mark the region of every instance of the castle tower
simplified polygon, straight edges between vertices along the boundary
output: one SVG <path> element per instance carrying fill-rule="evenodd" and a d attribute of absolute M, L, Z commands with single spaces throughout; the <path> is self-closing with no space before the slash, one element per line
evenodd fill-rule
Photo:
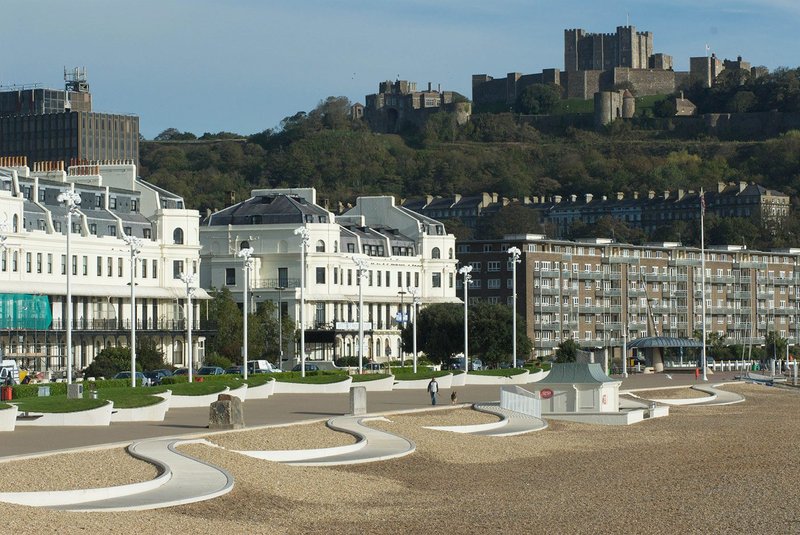
<path fill-rule="evenodd" d="M 635 111 L 635 99 L 631 92 L 627 89 L 623 91 L 622 100 L 622 118 L 629 119 L 634 117 Z"/>

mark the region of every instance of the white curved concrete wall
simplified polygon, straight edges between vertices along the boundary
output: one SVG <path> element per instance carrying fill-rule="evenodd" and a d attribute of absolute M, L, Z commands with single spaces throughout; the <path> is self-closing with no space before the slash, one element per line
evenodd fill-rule
<path fill-rule="evenodd" d="M 18 410 L 15 405 L 11 405 L 11 407 L 7 409 L 0 410 L 0 432 L 7 431 L 13 431 L 15 427 Z"/>
<path fill-rule="evenodd" d="M 361 386 L 365 387 L 366 391 L 389 391 L 393 390 L 394 382 L 394 376 L 390 375 L 389 377 L 375 380 L 356 382 L 351 382 L 351 387 Z"/>
<path fill-rule="evenodd" d="M 348 377 L 344 380 L 339 382 L 326 384 L 318 384 L 296 383 L 276 381 L 274 393 L 277 394 L 283 393 L 298 394 L 303 394 L 308 393 L 312 394 L 335 393 L 348 393 L 352 382 L 352 378 Z"/>
<path fill-rule="evenodd" d="M 42 415 L 38 418 L 27 420 L 17 420 L 16 424 L 19 426 L 108 426 L 111 422 L 111 416 L 113 408 L 113 402 L 109 401 L 104 405 L 94 409 L 82 411 L 63 413 L 28 413 L 32 416 Z"/>
<path fill-rule="evenodd" d="M 409 380 L 405 381 L 401 380 L 395 380 L 394 389 L 402 390 L 403 389 L 417 389 L 426 390 L 431 379 L 420 379 L 416 380 Z M 452 381 L 453 375 L 449 373 L 448 375 L 436 378 L 440 389 L 448 389 L 452 388 Z"/>
<path fill-rule="evenodd" d="M 547 377 L 550 372 L 549 370 L 545 371 L 541 370 L 534 373 L 529 373 L 527 383 L 531 383 L 540 381 Z"/>
<path fill-rule="evenodd" d="M 172 395 L 170 401 L 170 408 L 185 408 L 208 407 L 213 402 L 217 401 L 219 394 L 228 393 L 230 389 L 227 387 L 218 392 L 211 394 L 199 396 Z"/>
<path fill-rule="evenodd" d="M 467 374 L 465 373 L 460 373 L 456 374 L 453 374 L 451 384 L 452 387 L 461 386 L 465 386 Z"/>
<path fill-rule="evenodd" d="M 265 384 L 253 387 L 249 386 L 248 388 L 247 397 L 250 399 L 265 399 L 274 394 L 276 380 L 272 378 Z"/>
<path fill-rule="evenodd" d="M 316 449 L 290 450 L 269 450 L 261 451 L 257 450 L 251 451 L 246 450 L 236 451 L 236 452 L 250 457 L 278 462 L 292 462 L 344 454 L 357 451 L 365 447 L 367 443 L 366 439 L 350 445 Z"/>
<path fill-rule="evenodd" d="M 167 391 L 165 396 L 162 395 L 163 400 L 155 404 L 143 407 L 131 408 L 118 408 L 113 410 L 111 417 L 111 422 L 134 422 L 157 421 L 163 421 L 170 406 L 171 391 Z"/>
<path fill-rule="evenodd" d="M 525 384 L 529 382 L 529 371 L 527 370 L 524 372 L 510 377 L 500 376 L 483 375 L 473 374 L 468 374 L 466 380 L 466 384 L 471 385 L 504 385 Z"/>

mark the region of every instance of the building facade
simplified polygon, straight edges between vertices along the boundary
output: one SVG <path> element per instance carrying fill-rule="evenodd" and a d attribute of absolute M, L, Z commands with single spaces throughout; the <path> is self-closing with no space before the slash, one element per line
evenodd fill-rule
<path fill-rule="evenodd" d="M 270 300 L 299 326 L 301 297 L 301 238 L 294 232 L 299 228 L 307 229 L 309 237 L 305 260 L 304 317 L 306 352 L 309 360 L 327 360 L 358 355 L 359 291 L 363 294 L 364 356 L 380 362 L 398 359 L 400 354 L 400 328 L 411 319 L 414 291 L 423 305 L 455 301 L 455 240 L 438 221 L 394 205 L 393 197 L 360 197 L 352 209 L 338 216 L 318 205 L 314 188 L 287 189 L 254 190 L 250 199 L 207 216 L 202 223 L 200 237 L 202 245 L 201 284 L 204 288 L 229 288 L 238 302 L 242 302 L 245 287 L 243 261 L 235 255 L 242 248 L 253 247 L 253 266 L 249 280 L 250 310 L 254 310 L 261 301 Z M 286 365 L 298 361 L 299 349 L 293 341 L 285 341 Z M 367 258 L 368 264 L 361 288 L 354 257 Z"/>
<path fill-rule="evenodd" d="M 0 157 L 0 220 L 2 248 L 0 255 L 0 345 L 5 356 L 17 359 L 22 365 L 38 371 L 56 371 L 66 369 L 67 274 L 70 270 L 72 346 L 75 372 L 87 366 L 105 347 L 128 346 L 131 333 L 131 252 L 123 237 L 135 237 L 141 240 L 141 251 L 135 261 L 136 337 L 152 339 L 168 364 L 184 365 L 189 361 L 186 345 L 186 287 L 179 275 L 199 272 L 199 213 L 185 208 L 183 199 L 138 178 L 133 162 L 98 163 L 65 168 L 62 161 L 37 163 L 28 168 L 24 157 Z M 68 229 L 65 206 L 59 199 L 60 193 L 74 192 L 82 199 Z M 200 320 L 195 319 L 194 359 L 201 359 L 205 337 Z M 197 288 L 195 299 L 208 298 L 204 291 Z M 194 301 L 195 318 L 200 318 L 198 301 Z M 34 318 L 31 314 L 31 303 L 38 307 Z M 69 259 L 66 248 L 68 231 L 70 246 Z"/>
<path fill-rule="evenodd" d="M 551 240 L 541 235 L 510 235 L 501 240 L 471 241 L 457 244 L 457 254 L 460 264 L 473 266 L 469 300 L 511 304 L 513 283 L 508 248 L 516 245 L 522 252 L 521 262 L 517 267 L 517 313 L 525 317 L 527 334 L 534 343 L 534 356 L 549 356 L 562 340 L 573 339 L 583 348 L 595 348 L 620 356 L 623 338 L 632 339 L 647 336 L 693 337 L 702 327 L 702 299 L 706 300 L 706 331 L 724 338 L 730 343 L 761 345 L 767 333 L 773 331 L 793 344 L 800 342 L 800 249 L 764 252 L 749 250 L 741 246 L 710 247 L 705 252 L 705 289 L 702 284 L 701 251 L 674 243 L 666 243 L 637 246 L 617 243 L 609 239 L 574 241 Z M 460 279 L 456 287 L 463 292 L 463 283 Z"/>

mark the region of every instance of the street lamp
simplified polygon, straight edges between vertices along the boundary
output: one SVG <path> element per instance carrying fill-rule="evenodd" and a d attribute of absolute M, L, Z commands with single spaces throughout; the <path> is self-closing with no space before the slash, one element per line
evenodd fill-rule
<path fill-rule="evenodd" d="M 252 247 L 239 249 L 237 256 L 243 260 L 244 282 L 243 305 L 243 349 L 242 353 L 243 357 L 243 379 L 248 380 L 248 326 L 249 298 L 248 294 L 249 290 L 249 276 L 253 261 L 251 257 L 254 251 Z"/>
<path fill-rule="evenodd" d="M 310 238 L 310 232 L 306 226 L 295 228 L 294 234 L 300 236 L 301 240 L 301 293 L 301 298 L 299 319 L 300 325 L 300 342 L 301 364 L 301 376 L 305 378 L 305 327 L 304 323 L 305 311 L 305 275 L 306 267 L 305 262 L 306 254 Z"/>
<path fill-rule="evenodd" d="M 626 327 L 623 327 L 622 336 L 623 345 L 622 364 L 622 374 L 624 378 L 628 377 L 627 368 L 627 336 Z"/>
<path fill-rule="evenodd" d="M 367 276 L 367 270 L 369 266 L 369 262 L 367 258 L 362 256 L 353 256 L 353 260 L 357 267 L 357 276 L 359 288 L 359 344 L 358 353 L 359 361 L 358 365 L 359 369 L 359 373 L 361 373 L 363 368 L 364 336 L 363 309 L 363 290 L 364 282 Z"/>
<path fill-rule="evenodd" d="M 401 361 L 401 367 L 404 367 L 404 363 L 402 343 L 402 332 L 405 327 L 405 318 L 404 297 L 407 292 L 401 289 L 398 293 L 401 299 L 401 304 L 399 313 L 396 316 L 396 320 L 400 323 L 401 337 L 401 341 L 398 353 Z"/>
<path fill-rule="evenodd" d="M 459 274 L 463 275 L 464 293 L 464 347 L 465 369 L 465 373 L 468 373 L 469 369 L 468 337 L 468 287 L 472 278 L 470 273 L 473 269 L 471 265 L 465 265 L 460 268 L 458 272 Z"/>
<path fill-rule="evenodd" d="M 517 287 L 516 270 L 517 264 L 521 262 L 520 256 L 522 251 L 516 247 L 510 247 L 507 251 L 510 255 L 510 259 L 512 263 L 512 300 L 513 304 L 512 309 L 512 334 L 513 338 L 512 343 L 512 356 L 513 360 L 512 367 L 516 368 L 517 358 Z"/>
<path fill-rule="evenodd" d="M 408 291 L 412 297 L 414 314 L 412 323 L 413 333 L 413 372 L 417 374 L 417 329 L 418 313 L 420 301 L 418 288 L 409 286 Z"/>
<path fill-rule="evenodd" d="M 188 381 L 193 383 L 193 372 L 194 360 L 193 355 L 192 332 L 193 313 L 192 302 L 192 298 L 197 288 L 193 286 L 195 279 L 195 274 L 181 274 L 180 278 L 186 285 L 187 309 L 187 341 L 188 371 Z"/>
<path fill-rule="evenodd" d="M 131 386 L 136 387 L 136 312 L 135 289 L 135 282 L 136 260 L 141 251 L 141 240 L 132 236 L 124 235 L 123 239 L 130 249 L 130 279 L 131 293 L 130 302 L 131 332 L 131 343 L 130 347 L 131 355 Z"/>
<path fill-rule="evenodd" d="M 279 295 L 278 320 L 279 318 L 279 359 L 278 366 L 281 371 L 283 368 L 283 355 L 282 332 L 282 291 L 286 289 L 284 286 L 278 286 L 273 288 L 278 291 Z"/>
<path fill-rule="evenodd" d="M 71 268 L 70 236 L 72 232 L 71 227 L 72 216 L 78 213 L 81 200 L 80 195 L 73 190 L 69 190 L 59 194 L 57 198 L 58 202 L 64 203 L 66 210 L 67 231 L 66 238 L 66 254 L 67 258 L 66 273 L 66 283 L 67 287 L 66 304 L 66 309 L 64 314 L 66 325 L 67 373 L 67 384 L 72 384 L 72 363 L 73 359 L 72 340 L 72 320 Z"/>

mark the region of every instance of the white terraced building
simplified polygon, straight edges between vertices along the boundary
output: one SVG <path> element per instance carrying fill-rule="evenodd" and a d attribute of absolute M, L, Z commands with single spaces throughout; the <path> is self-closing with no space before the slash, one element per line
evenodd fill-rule
<path fill-rule="evenodd" d="M 24 158 L 0 157 L 0 240 L 4 241 L 0 259 L 0 345 L 6 357 L 17 359 L 21 365 L 37 371 L 64 370 L 67 364 L 65 311 L 67 299 L 67 269 L 71 270 L 73 369 L 77 371 L 87 366 L 104 347 L 129 345 L 131 332 L 131 252 L 123 237 L 130 236 L 141 239 L 141 251 L 135 262 L 136 339 L 153 338 L 169 364 L 182 365 L 187 362 L 185 310 L 187 287 L 179 275 L 199 272 L 199 213 L 185 208 L 184 199 L 137 178 L 134 164 L 121 162 L 74 166 L 65 170 L 62 162 L 43 162 L 29 169 Z M 80 198 L 77 213 L 72 216 L 72 229 L 67 228 L 67 210 L 59 195 L 73 190 Z M 202 356 L 204 337 L 199 320 L 193 321 L 195 357 Z M 198 301 L 209 296 L 199 288 L 194 295 L 195 318 L 200 318 Z M 68 229 L 70 232 L 70 260 L 66 251 Z"/>
<path fill-rule="evenodd" d="M 294 232 L 301 227 L 308 229 L 305 287 L 305 336 L 307 357 L 311 360 L 332 360 L 344 356 L 358 356 L 359 312 L 359 289 L 354 256 L 366 257 L 369 263 L 363 288 L 364 316 L 364 357 L 380 362 L 398 359 L 400 354 L 400 327 L 412 317 L 413 292 L 417 293 L 421 307 L 433 303 L 459 302 L 455 295 L 456 260 L 454 235 L 447 233 L 442 223 L 395 205 L 393 197 L 359 197 L 355 206 L 343 215 L 336 215 L 317 204 L 314 188 L 253 190 L 251 198 L 205 217 L 201 227 L 200 240 L 202 245 L 201 286 L 205 288 L 229 288 L 239 303 L 244 299 L 244 261 L 236 255 L 242 248 L 253 248 L 253 265 L 250 277 L 250 311 L 255 310 L 259 302 L 272 301 L 284 316 L 300 323 L 301 237 Z M 284 366 L 298 361 L 299 349 L 292 341 L 284 340 Z"/>

